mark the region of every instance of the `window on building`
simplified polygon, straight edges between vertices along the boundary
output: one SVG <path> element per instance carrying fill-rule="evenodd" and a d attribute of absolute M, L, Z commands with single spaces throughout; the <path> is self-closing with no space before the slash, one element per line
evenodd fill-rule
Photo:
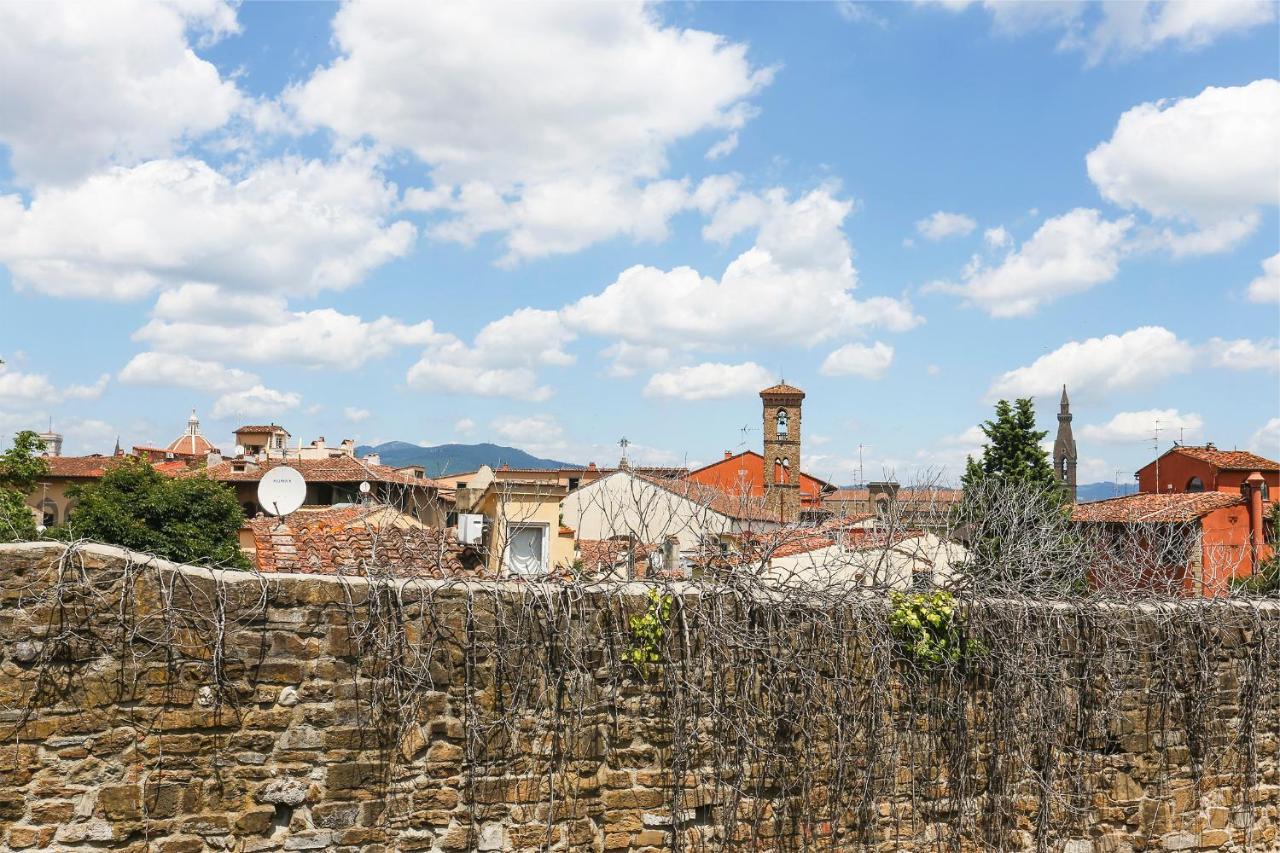
<path fill-rule="evenodd" d="M 57 523 L 57 516 L 58 512 L 56 503 L 51 500 L 45 499 L 41 504 L 40 508 L 42 515 L 42 525 L 45 527 L 51 527 Z"/>
<path fill-rule="evenodd" d="M 507 529 L 506 562 L 507 569 L 513 574 L 538 574 L 546 572 L 548 560 L 547 548 L 548 544 L 548 527 L 544 524 L 510 524 Z"/>
<path fill-rule="evenodd" d="M 789 430 L 788 414 L 785 409 L 779 409 L 776 416 L 776 433 L 779 435 L 787 435 Z"/>
<path fill-rule="evenodd" d="M 580 480 L 579 478 L 569 478 L 568 483 L 568 490 L 573 491 L 579 488 Z"/>
<path fill-rule="evenodd" d="M 1206 491 L 1203 481 L 1199 478 L 1194 476 L 1189 479 L 1186 485 L 1185 491 L 1189 493 L 1197 493 Z"/>

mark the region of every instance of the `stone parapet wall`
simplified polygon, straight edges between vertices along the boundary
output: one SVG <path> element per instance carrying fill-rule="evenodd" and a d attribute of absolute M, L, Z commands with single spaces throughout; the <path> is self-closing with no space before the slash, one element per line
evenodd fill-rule
<path fill-rule="evenodd" d="M 1280 808 L 1280 607 L 1270 602 L 1067 607 L 998 601 L 973 602 L 966 612 L 975 651 L 956 665 L 922 669 L 903 659 L 884 623 L 884 603 L 760 600 L 743 591 L 672 586 L 656 664 L 638 662 L 636 618 L 652 607 L 647 588 L 384 580 L 223 572 L 172 565 L 103 546 L 0 545 L 0 850 L 419 850 L 423 851 L 924 850 L 1276 850 Z"/>

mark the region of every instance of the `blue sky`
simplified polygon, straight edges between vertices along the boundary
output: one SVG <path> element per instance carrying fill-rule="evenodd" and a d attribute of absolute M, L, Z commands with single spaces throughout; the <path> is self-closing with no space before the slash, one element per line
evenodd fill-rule
<path fill-rule="evenodd" d="M 226 445 L 237 422 L 275 420 L 305 440 L 497 441 L 566 460 L 612 462 L 624 434 L 641 460 L 702 462 L 760 442 L 758 389 L 780 377 L 805 389 L 806 467 L 830 481 L 856 481 L 860 444 L 866 477 L 955 476 L 995 398 L 1031 395 L 1052 438 L 1058 388 L 1071 387 L 1083 481 L 1126 477 L 1152 455 L 1152 434 L 1280 455 L 1280 94 L 1276 5 L 1251 3 L 486 5 L 201 3 L 0 6 L 0 147 L 0 430 L 53 424 L 67 433 L 69 453 L 172 439 L 194 406 L 213 441 Z"/>

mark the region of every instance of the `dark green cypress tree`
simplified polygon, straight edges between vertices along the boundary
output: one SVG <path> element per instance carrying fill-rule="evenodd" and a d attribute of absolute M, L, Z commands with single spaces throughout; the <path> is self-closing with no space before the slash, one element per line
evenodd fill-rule
<path fill-rule="evenodd" d="M 1061 490 L 1048 455 L 1041 445 L 1048 432 L 1036 430 L 1034 406 L 1030 399 L 1021 398 L 1012 405 L 1004 399 L 996 404 L 994 418 L 983 423 L 981 429 L 988 440 L 980 460 L 968 459 L 962 483 L 966 488 L 977 485 L 979 481 L 995 481 L 1006 485 L 1022 484 L 1031 489 L 1042 489 L 1048 492 Z"/>

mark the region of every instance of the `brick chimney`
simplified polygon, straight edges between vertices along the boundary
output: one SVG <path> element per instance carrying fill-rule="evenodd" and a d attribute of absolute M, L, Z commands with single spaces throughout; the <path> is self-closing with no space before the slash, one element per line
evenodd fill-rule
<path fill-rule="evenodd" d="M 730 450 L 725 450 L 724 453 L 724 459 L 728 459 L 732 458 L 733 454 Z"/>
<path fill-rule="evenodd" d="M 1256 573 L 1259 564 L 1260 552 L 1265 543 L 1263 504 L 1262 491 L 1265 481 L 1260 472 L 1254 470 L 1245 481 L 1248 487 L 1249 515 L 1252 545 L 1251 549 L 1253 569 Z"/>

